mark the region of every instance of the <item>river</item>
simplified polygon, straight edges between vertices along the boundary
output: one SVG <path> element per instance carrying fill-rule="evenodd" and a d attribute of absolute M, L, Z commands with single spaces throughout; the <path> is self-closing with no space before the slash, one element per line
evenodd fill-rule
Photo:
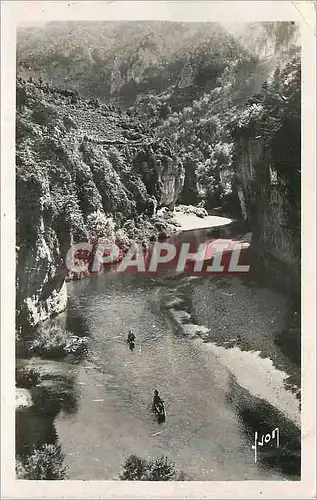
<path fill-rule="evenodd" d="M 54 423 L 64 451 L 70 479 L 98 480 L 117 479 L 124 461 L 131 453 L 150 459 L 165 454 L 192 480 L 268 480 L 299 479 L 299 416 L 296 397 L 285 386 L 285 379 L 293 368 L 274 345 L 272 323 L 277 330 L 276 319 L 282 321 L 285 305 L 283 297 L 261 288 L 251 289 L 239 278 L 227 278 L 223 280 L 181 278 L 173 281 L 169 275 L 156 278 L 110 274 L 68 283 L 68 308 L 56 320 L 77 333 L 90 336 L 90 354 L 84 362 L 70 368 L 75 371 L 79 402 L 78 409 L 70 415 L 60 414 Z M 271 431 L 267 426 L 280 427 L 283 454 L 276 455 L 275 446 L 268 447 L 269 453 L 255 463 L 253 446 L 255 430 Z M 167 416 L 165 423 L 159 425 L 150 410 L 153 391 L 157 387 L 166 404 Z M 237 345 L 230 329 L 230 322 L 249 334 L 247 347 Z M 217 331 L 217 339 L 208 338 L 206 343 L 196 335 L 199 329 L 203 332 L 211 328 Z M 136 333 L 136 348 L 131 352 L 125 341 L 128 328 Z M 219 308 L 220 293 L 229 311 L 213 314 L 213 304 Z M 251 320 L 241 304 L 250 301 Z M 194 233 L 202 241 L 206 236 L 206 229 Z M 193 233 L 184 231 L 181 236 L 183 241 Z"/>

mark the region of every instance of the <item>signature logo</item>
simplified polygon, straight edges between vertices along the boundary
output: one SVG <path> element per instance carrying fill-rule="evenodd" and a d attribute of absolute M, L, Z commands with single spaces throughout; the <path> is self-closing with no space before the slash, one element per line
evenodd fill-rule
<path fill-rule="evenodd" d="M 276 447 L 278 448 L 280 444 L 280 440 L 279 429 L 277 428 L 272 431 L 272 432 L 265 435 L 263 433 L 261 441 L 259 440 L 258 439 L 258 432 L 255 432 L 255 436 L 254 443 L 251 448 L 255 451 L 255 463 L 257 463 L 258 451 L 258 446 L 262 446 L 262 447 L 266 444 L 270 443 L 271 440 L 276 440 Z"/>

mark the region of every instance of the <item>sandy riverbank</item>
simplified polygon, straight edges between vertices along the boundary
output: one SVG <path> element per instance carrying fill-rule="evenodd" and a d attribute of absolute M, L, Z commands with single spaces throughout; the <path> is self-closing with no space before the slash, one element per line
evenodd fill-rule
<path fill-rule="evenodd" d="M 233 221 L 231 219 L 217 216 L 211 216 L 211 215 L 204 217 L 199 217 L 194 214 L 185 213 L 180 211 L 175 211 L 174 217 L 178 224 L 180 224 L 179 231 L 187 231 L 196 229 L 200 229 L 217 227 L 229 224 Z"/>
<path fill-rule="evenodd" d="M 194 340 L 204 340 L 206 349 L 214 353 L 221 362 L 236 378 L 239 384 L 253 395 L 266 401 L 280 411 L 296 425 L 300 426 L 299 400 L 296 396 L 300 390 L 298 386 L 293 386 L 291 391 L 287 389 L 291 386 L 290 380 L 300 380 L 300 371 L 280 350 L 274 342 L 276 335 L 283 329 L 288 310 L 286 298 L 267 289 L 245 283 L 240 277 L 223 277 L 214 279 L 184 278 L 175 288 L 170 290 L 170 295 L 164 304 L 170 311 L 172 317 L 184 335 Z"/>
<path fill-rule="evenodd" d="M 184 334 L 190 338 L 204 341 L 208 350 L 213 352 L 236 378 L 240 385 L 254 396 L 261 398 L 279 410 L 299 428 L 300 422 L 299 398 L 300 394 L 300 368 L 277 347 L 275 340 L 286 325 L 289 309 L 287 301 L 284 296 L 258 284 L 254 280 L 223 276 L 211 280 L 187 277 L 176 286 L 166 304 L 174 320 Z M 226 232 L 230 232 L 234 223 L 231 219 L 215 216 L 198 216 L 185 210 L 175 209 L 175 218 L 179 225 L 179 232 L 228 226 Z M 244 241 L 251 242 L 251 233 L 241 235 Z M 191 297 L 190 303 L 185 298 Z"/>

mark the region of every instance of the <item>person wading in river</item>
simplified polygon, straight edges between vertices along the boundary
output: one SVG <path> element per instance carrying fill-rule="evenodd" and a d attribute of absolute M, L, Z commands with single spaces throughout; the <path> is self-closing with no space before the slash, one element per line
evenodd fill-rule
<path fill-rule="evenodd" d="M 154 394 L 152 408 L 153 412 L 155 410 L 155 406 L 157 406 L 161 401 L 162 403 L 162 401 L 157 390 L 154 390 Z"/>
<path fill-rule="evenodd" d="M 128 343 L 133 343 L 135 341 L 135 337 L 134 333 L 130 330 L 129 330 L 127 339 Z"/>

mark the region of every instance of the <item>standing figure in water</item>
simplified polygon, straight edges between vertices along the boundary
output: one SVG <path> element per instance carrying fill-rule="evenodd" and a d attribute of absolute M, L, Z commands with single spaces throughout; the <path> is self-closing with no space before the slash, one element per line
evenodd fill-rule
<path fill-rule="evenodd" d="M 127 341 L 129 344 L 131 351 L 135 346 L 135 336 L 134 334 L 130 329 L 128 333 Z"/>
<path fill-rule="evenodd" d="M 152 411 L 157 415 L 159 422 L 164 421 L 165 421 L 166 415 L 164 401 L 161 399 L 157 390 L 154 390 L 154 394 L 152 406 Z"/>

